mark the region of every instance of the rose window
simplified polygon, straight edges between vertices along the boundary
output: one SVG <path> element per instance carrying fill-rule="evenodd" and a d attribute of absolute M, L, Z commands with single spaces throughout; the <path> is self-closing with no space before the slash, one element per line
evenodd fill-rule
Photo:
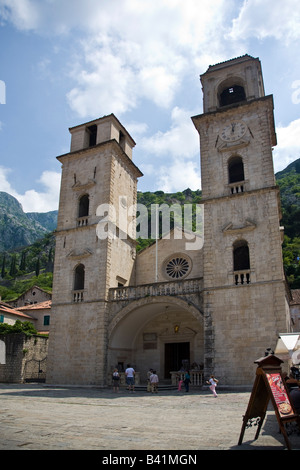
<path fill-rule="evenodd" d="M 181 256 L 176 256 L 178 257 L 174 257 L 167 262 L 165 268 L 166 273 L 169 278 L 176 279 L 180 279 L 186 276 L 190 270 L 190 266 L 189 262 L 185 257 Z"/>

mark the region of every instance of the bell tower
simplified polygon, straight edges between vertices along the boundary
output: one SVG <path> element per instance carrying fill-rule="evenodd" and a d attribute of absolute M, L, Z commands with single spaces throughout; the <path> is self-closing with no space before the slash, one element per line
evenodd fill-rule
<path fill-rule="evenodd" d="M 200 136 L 202 199 L 204 206 L 204 244 L 203 248 L 204 266 L 205 362 L 206 373 L 214 373 L 221 378 L 222 383 L 252 383 L 253 373 L 251 367 L 255 359 L 262 356 L 267 347 L 275 348 L 279 331 L 290 331 L 289 314 L 285 288 L 285 280 L 282 261 L 279 190 L 275 182 L 272 155 L 272 147 L 276 145 L 272 95 L 265 95 L 260 59 L 246 55 L 210 67 L 200 78 L 203 89 L 203 114 L 191 118 Z"/>
<path fill-rule="evenodd" d="M 47 372 L 47 381 L 51 383 L 104 385 L 106 380 L 107 333 L 109 289 L 134 282 L 135 238 L 134 211 L 131 220 L 129 210 L 136 205 L 137 189 L 137 180 L 142 174 L 132 160 L 132 152 L 135 142 L 115 116 L 113 114 L 70 128 L 71 148 L 69 153 L 57 157 L 62 166 L 61 186 L 56 241 L 49 350 Z"/>

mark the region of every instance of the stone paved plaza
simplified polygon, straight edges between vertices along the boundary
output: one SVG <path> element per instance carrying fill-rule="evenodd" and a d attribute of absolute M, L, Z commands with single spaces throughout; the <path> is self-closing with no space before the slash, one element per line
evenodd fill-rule
<path fill-rule="evenodd" d="M 232 450 L 286 450 L 283 436 L 280 434 L 274 410 L 270 407 L 258 439 L 254 442 L 255 428 L 246 429 L 242 445 L 237 446 L 242 424 L 242 417 L 246 410 L 251 392 L 232 392 L 219 390 L 218 398 L 214 398 L 209 390 L 182 392 L 176 390 L 164 391 L 154 395 L 141 390 L 131 394 L 123 388 L 118 394 L 109 389 L 60 387 L 49 387 L 42 384 L 0 384 L 1 415 L 0 428 L 0 450 L 100 450 L 107 451 L 128 450 L 167 451 Z M 289 438 L 293 450 L 300 450 L 300 437 L 295 434 Z"/>

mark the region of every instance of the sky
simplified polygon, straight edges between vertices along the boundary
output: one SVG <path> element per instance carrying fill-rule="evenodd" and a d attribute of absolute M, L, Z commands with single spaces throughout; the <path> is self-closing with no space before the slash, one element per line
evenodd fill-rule
<path fill-rule="evenodd" d="M 25 212 L 45 212 L 58 209 L 61 168 L 56 157 L 70 151 L 70 127 L 114 113 L 136 142 L 132 159 L 144 174 L 138 183 L 138 190 L 172 192 L 201 189 L 199 136 L 190 118 L 203 112 L 200 76 L 211 65 L 246 54 L 261 59 L 266 94 L 273 94 L 277 144 L 273 152 L 275 172 L 282 170 L 290 163 L 300 157 L 300 0 L 0 0 L 0 189 L 16 197 L 22 205 Z"/>

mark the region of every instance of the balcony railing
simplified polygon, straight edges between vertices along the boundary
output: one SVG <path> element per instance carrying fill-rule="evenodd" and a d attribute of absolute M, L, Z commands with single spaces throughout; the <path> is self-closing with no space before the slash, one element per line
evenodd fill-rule
<path fill-rule="evenodd" d="M 77 227 L 80 227 L 87 226 L 89 222 L 89 217 L 87 216 L 83 216 L 85 217 L 78 217 L 77 220 Z"/>
<path fill-rule="evenodd" d="M 83 302 L 84 300 L 84 290 L 74 290 L 73 293 L 73 302 Z"/>
<path fill-rule="evenodd" d="M 180 281 L 162 282 L 147 284 L 135 287 L 131 286 L 112 288 L 109 291 L 109 300 L 113 301 L 126 300 L 133 300 L 147 297 L 162 296 L 183 295 L 200 292 L 202 289 L 202 277 L 197 279 L 192 279 L 184 280 Z"/>
<path fill-rule="evenodd" d="M 231 194 L 244 193 L 245 181 L 238 181 L 240 182 L 230 183 L 228 186 Z"/>
<path fill-rule="evenodd" d="M 234 281 L 235 285 L 243 285 L 250 284 L 250 270 L 241 270 L 239 271 L 234 271 Z"/>

